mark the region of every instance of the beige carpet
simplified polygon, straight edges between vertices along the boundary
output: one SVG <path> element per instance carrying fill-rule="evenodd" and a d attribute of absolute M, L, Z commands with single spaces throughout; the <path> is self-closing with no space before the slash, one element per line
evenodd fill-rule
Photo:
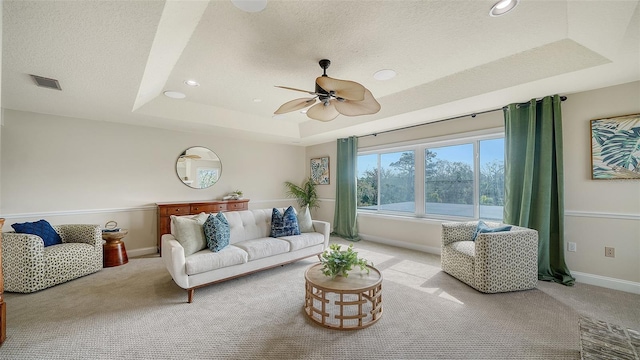
<path fill-rule="evenodd" d="M 582 314 L 611 321 L 621 318 L 640 329 L 640 316 L 637 309 L 640 296 L 583 285 L 572 288 L 542 282 L 537 290 L 489 295 L 481 294 L 439 270 L 437 256 L 363 242 L 354 244 L 362 256 L 371 260 L 384 275 L 383 290 L 384 314 L 379 322 L 366 329 L 354 331 L 339 331 L 322 328 L 308 320 L 302 309 L 304 297 L 304 270 L 318 259 L 313 258 L 205 288 L 196 290 L 194 303 L 186 304 L 186 292 L 175 285 L 158 257 L 132 259 L 124 266 L 104 269 L 98 273 L 32 294 L 6 294 L 8 339 L 0 349 L 0 359 L 362 359 L 580 359 L 579 316 Z M 615 299 L 615 312 L 597 313 L 599 298 Z M 589 293 L 589 299 L 580 300 L 580 291 Z"/>

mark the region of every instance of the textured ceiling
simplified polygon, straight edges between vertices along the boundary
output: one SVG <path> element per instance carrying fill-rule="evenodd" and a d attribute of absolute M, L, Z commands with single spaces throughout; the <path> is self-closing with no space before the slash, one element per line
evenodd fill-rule
<path fill-rule="evenodd" d="M 640 1 L 551 1 L 521 0 L 515 11 L 498 18 L 487 15 L 494 1 L 282 1 L 270 0 L 263 12 L 245 13 L 228 1 L 3 1 L 2 107 L 12 109 L 261 140 L 306 145 L 330 141 L 338 137 L 367 134 L 423 122 L 500 107 L 508 103 L 557 93 L 568 94 L 640 79 Z M 371 91 L 383 108 L 378 114 L 355 117 L 340 116 L 328 123 L 317 122 L 296 111 L 274 119 L 273 112 L 283 103 L 306 95 L 274 87 L 280 85 L 313 91 L 315 78 L 323 73 L 317 62 L 323 58 L 331 59 L 328 76 L 359 82 Z M 62 92 L 36 87 L 28 74 L 59 79 Z M 399 75 L 388 81 L 373 80 L 374 71 L 391 67 Z M 161 95 L 166 90 L 182 91 L 188 96 L 180 101 Z M 196 79 L 201 85 L 192 89 L 184 84 L 185 79 Z"/>

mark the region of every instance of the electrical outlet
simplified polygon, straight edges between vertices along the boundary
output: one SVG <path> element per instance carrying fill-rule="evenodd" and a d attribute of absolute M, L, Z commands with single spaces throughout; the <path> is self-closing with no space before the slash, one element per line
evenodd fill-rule
<path fill-rule="evenodd" d="M 615 248 L 611 247 L 605 247 L 605 257 L 615 257 Z"/>
<path fill-rule="evenodd" d="M 577 246 L 575 242 L 568 242 L 568 245 L 567 250 L 570 252 L 576 252 L 577 250 Z"/>

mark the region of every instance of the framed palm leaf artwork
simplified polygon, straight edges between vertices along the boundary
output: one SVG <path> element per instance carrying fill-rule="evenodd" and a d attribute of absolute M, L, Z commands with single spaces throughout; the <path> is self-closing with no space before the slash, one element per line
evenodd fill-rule
<path fill-rule="evenodd" d="M 592 179 L 602 180 L 625 179 L 640 179 L 640 114 L 629 115 L 600 119 L 591 120 L 591 141 L 592 163 Z"/>
<path fill-rule="evenodd" d="M 311 169 L 311 179 L 314 184 L 323 185 L 327 185 L 330 183 L 329 168 L 329 157 L 323 157 L 319 158 L 315 158 L 311 159 L 310 167 Z"/>

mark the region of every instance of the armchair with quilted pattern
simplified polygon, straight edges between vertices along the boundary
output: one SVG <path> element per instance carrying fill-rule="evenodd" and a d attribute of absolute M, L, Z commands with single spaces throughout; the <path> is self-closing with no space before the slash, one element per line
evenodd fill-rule
<path fill-rule="evenodd" d="M 442 223 L 441 266 L 442 270 L 481 292 L 486 293 L 493 293 L 523 290 L 535 288 L 537 284 L 538 264 L 538 231 L 522 227 L 513 226 L 510 231 L 478 234 L 476 240 L 472 241 L 473 235 L 477 227 L 478 221 L 462 222 Z M 503 225 L 495 222 L 485 222 L 488 226 L 493 228 Z"/>
<path fill-rule="evenodd" d="M 44 241 L 39 236 L 12 232 L 3 232 L 2 251 L 2 266 L 4 282 L 4 291 L 9 292 L 30 293 L 50 287 L 101 270 L 103 265 L 103 249 L 100 225 L 74 224 L 66 224 L 64 225 L 53 225 L 54 230 L 62 237 L 62 244 L 44 247 Z"/>

